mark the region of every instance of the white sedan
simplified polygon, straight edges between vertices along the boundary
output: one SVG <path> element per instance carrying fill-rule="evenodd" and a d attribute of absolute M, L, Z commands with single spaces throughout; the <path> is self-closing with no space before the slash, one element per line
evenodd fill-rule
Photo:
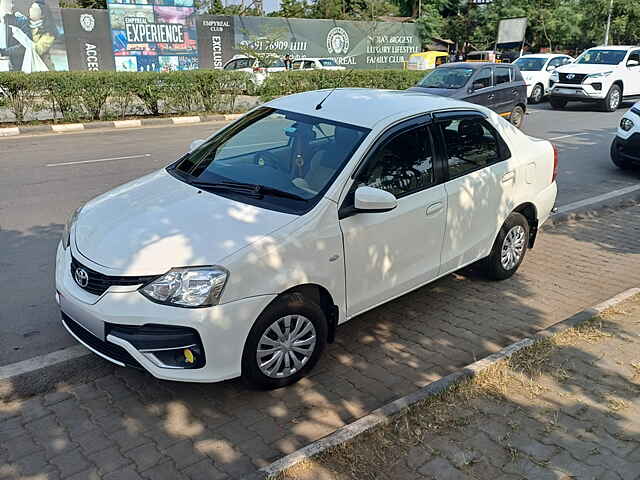
<path fill-rule="evenodd" d="M 143 368 L 157 378 L 181 381 L 214 382 L 241 376 L 253 387 L 274 388 L 293 383 L 312 370 L 327 343 L 338 333 L 337 326 L 377 306 L 477 261 L 491 279 L 506 279 L 515 273 L 555 204 L 556 194 L 557 152 L 549 142 L 528 137 L 489 109 L 468 103 L 415 92 L 362 89 L 340 89 L 308 92 L 277 99 L 260 106 L 204 141 L 195 141 L 191 150 L 169 166 L 103 194 L 82 207 L 71 217 L 57 251 L 55 288 L 64 326 L 76 339 L 101 356 L 117 364 Z"/>
<path fill-rule="evenodd" d="M 573 58 L 567 55 L 561 54 L 533 54 L 520 57 L 514 63 L 520 70 L 527 84 L 527 96 L 530 104 L 536 104 L 541 102 L 545 96 L 549 94 L 551 86 L 550 81 L 552 72 L 559 67 L 573 62 Z"/>
<path fill-rule="evenodd" d="M 321 70 L 345 70 L 346 68 L 337 64 L 334 59 L 326 58 L 301 58 L 293 60 L 292 65 L 292 70 L 312 70 L 316 69 Z"/>

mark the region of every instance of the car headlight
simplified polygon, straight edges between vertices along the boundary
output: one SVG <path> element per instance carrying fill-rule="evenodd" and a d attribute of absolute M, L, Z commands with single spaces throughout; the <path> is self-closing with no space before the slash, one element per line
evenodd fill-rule
<path fill-rule="evenodd" d="M 613 73 L 612 71 L 606 71 L 608 72 L 603 72 L 587 75 L 586 79 L 587 78 L 591 79 L 602 78 L 607 77 Z"/>
<path fill-rule="evenodd" d="M 555 71 L 553 71 L 550 76 L 550 79 L 555 82 L 559 82 L 559 72 Z"/>
<path fill-rule="evenodd" d="M 77 219 L 79 214 L 83 207 L 79 207 L 79 208 L 75 210 L 65 225 L 62 236 L 62 245 L 65 250 L 69 247 L 70 243 L 70 238 L 71 230 Z"/>
<path fill-rule="evenodd" d="M 623 131 L 627 132 L 631 130 L 634 126 L 634 122 L 632 120 L 623 117 L 620 123 L 620 127 Z"/>
<path fill-rule="evenodd" d="M 175 268 L 159 278 L 140 288 L 140 292 L 152 301 L 168 305 L 191 308 L 212 306 L 218 304 L 222 292 L 226 283 L 229 273 L 225 268 L 218 266 L 206 266 L 202 267 L 193 267 Z"/>

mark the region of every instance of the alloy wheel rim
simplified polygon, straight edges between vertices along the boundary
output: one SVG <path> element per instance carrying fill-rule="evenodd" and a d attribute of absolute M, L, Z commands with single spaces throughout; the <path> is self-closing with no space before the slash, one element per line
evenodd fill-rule
<path fill-rule="evenodd" d="M 503 242 L 501 253 L 501 261 L 502 267 L 506 270 L 511 270 L 521 261 L 525 246 L 525 231 L 523 227 L 518 225 L 511 228 L 507 233 Z"/>
<path fill-rule="evenodd" d="M 610 102 L 610 106 L 612 110 L 614 110 L 618 108 L 620 101 L 620 94 L 618 90 L 614 90 L 611 95 Z"/>
<path fill-rule="evenodd" d="M 534 91 L 534 101 L 537 103 L 541 101 L 542 97 L 542 91 L 540 87 L 536 87 L 536 88 Z"/>
<path fill-rule="evenodd" d="M 519 127 L 521 123 L 522 117 L 522 116 L 519 111 L 516 110 L 512 115 L 512 124 L 517 127 Z"/>
<path fill-rule="evenodd" d="M 300 315 L 288 315 L 279 318 L 265 330 L 258 343 L 256 353 L 257 364 L 261 372 L 269 378 L 286 378 L 300 371 L 309 360 L 316 348 L 316 330 L 314 325 L 307 317 Z"/>

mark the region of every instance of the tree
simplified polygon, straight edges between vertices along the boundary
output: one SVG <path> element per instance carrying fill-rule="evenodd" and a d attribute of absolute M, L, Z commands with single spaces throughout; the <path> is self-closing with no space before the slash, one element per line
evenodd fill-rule
<path fill-rule="evenodd" d="M 444 28 L 445 22 L 438 9 L 435 5 L 430 3 L 422 6 L 422 15 L 416 21 L 417 32 L 421 39 L 423 46 L 431 42 L 434 37 L 438 37 L 442 35 Z"/>
<path fill-rule="evenodd" d="M 268 16 L 273 16 L 295 18 L 306 18 L 309 8 L 305 0 L 281 0 L 280 6 L 280 10 L 276 12 L 271 12 Z"/>

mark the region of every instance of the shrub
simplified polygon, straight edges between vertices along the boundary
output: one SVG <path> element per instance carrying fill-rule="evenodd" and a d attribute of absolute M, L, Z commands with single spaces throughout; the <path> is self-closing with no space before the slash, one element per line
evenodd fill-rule
<path fill-rule="evenodd" d="M 261 99 L 267 100 L 275 97 L 317 89 L 340 87 L 354 87 L 402 90 L 415 85 L 427 72 L 423 71 L 395 70 L 362 70 L 344 71 L 315 70 L 311 71 L 290 71 L 271 74 L 265 81 L 260 90 Z"/>
<path fill-rule="evenodd" d="M 34 79 L 26 74 L 18 72 L 10 72 L 8 73 L 0 73 L 0 99 L 2 106 L 8 109 L 15 117 L 17 123 L 22 123 L 27 115 L 32 111 L 36 105 L 36 100 L 37 90 L 33 87 Z"/>

